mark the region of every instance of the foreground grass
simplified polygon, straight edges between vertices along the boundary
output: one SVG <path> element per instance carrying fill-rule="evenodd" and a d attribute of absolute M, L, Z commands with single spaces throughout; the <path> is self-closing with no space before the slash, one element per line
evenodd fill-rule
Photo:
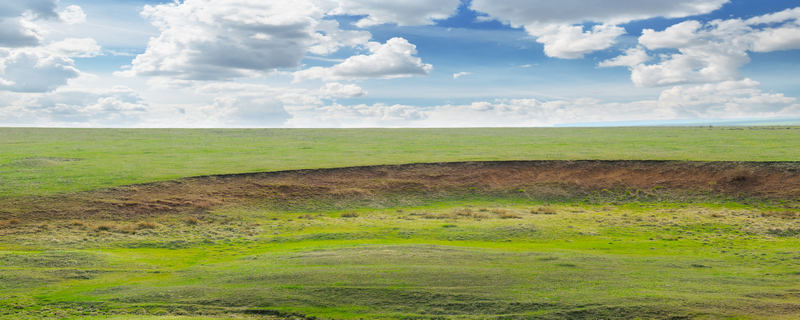
<path fill-rule="evenodd" d="M 165 216 L 146 221 L 54 221 L 44 225 L 19 222 L 0 239 L 0 315 L 12 318 L 125 319 L 148 316 L 153 319 L 262 318 L 315 317 L 345 319 L 376 318 L 606 318 L 748 318 L 793 319 L 800 315 L 800 216 L 792 210 L 734 204 L 629 203 L 620 205 L 552 204 L 510 198 L 493 200 L 471 199 L 431 202 L 419 206 L 327 211 L 280 210 L 260 207 L 233 207 L 217 209 L 192 220 L 179 216 Z"/>
<path fill-rule="evenodd" d="M 796 161 L 800 156 L 800 127 L 703 128 L 681 127 L 656 127 L 650 128 L 466 129 L 317 129 L 199 130 L 50 129 L 0 128 L 0 197 L 51 194 L 200 175 L 366 165 L 426 162 L 489 160 L 537 160 L 606 159 L 732 161 Z"/>
<path fill-rule="evenodd" d="M 251 199 L 197 207 L 190 211 L 128 210 L 100 206 L 93 212 L 64 215 L 57 198 L 27 197 L 218 173 L 437 161 L 534 159 L 648 159 L 765 161 L 798 159 L 800 128 L 751 128 L 478 129 L 432 130 L 121 130 L 0 129 L 0 197 L 19 207 L 0 209 L 0 319 L 247 319 L 326 318 L 585 319 L 681 318 L 796 319 L 800 316 L 800 220 L 795 199 L 763 201 L 741 197 L 666 197 L 662 203 L 642 203 L 650 198 L 624 189 L 621 199 L 610 189 L 583 203 L 580 197 L 525 197 L 525 189 L 479 195 L 479 189 L 461 193 L 424 192 L 425 188 L 401 188 L 388 202 L 368 189 L 345 189 L 337 198 L 314 197 L 315 189 L 294 188 L 286 181 L 275 185 L 274 193 L 253 194 Z M 125 199 L 86 198 L 81 201 L 109 201 L 124 206 L 138 203 Z M 293 193 L 293 189 L 308 197 L 268 198 Z M 222 188 L 210 190 L 209 197 L 226 194 Z"/>

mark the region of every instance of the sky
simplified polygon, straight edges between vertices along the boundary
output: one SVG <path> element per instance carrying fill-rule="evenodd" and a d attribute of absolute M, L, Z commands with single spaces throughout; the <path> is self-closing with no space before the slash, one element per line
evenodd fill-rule
<path fill-rule="evenodd" d="M 0 0 L 0 126 L 89 127 L 526 127 L 738 123 L 773 121 L 800 121 L 800 0 L 503 0 L 274 0 L 37 0 L 15 1 Z"/>

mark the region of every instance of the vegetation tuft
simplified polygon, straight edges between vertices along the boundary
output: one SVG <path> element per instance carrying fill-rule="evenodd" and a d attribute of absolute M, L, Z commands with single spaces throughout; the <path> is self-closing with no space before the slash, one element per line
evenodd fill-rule
<path fill-rule="evenodd" d="M 537 207 L 539 208 L 534 208 L 530 210 L 530 213 L 533 214 L 554 215 L 557 214 L 557 211 L 549 207 Z"/>

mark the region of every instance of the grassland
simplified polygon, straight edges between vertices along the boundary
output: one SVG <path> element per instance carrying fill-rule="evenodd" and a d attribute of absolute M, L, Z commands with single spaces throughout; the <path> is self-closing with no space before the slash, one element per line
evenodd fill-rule
<path fill-rule="evenodd" d="M 540 319 L 727 318 L 796 318 L 800 309 L 800 238 L 800 218 L 793 212 L 733 204 L 662 204 L 590 205 L 539 203 L 520 198 L 491 199 L 460 199 L 407 207 L 346 209 L 330 211 L 285 211 L 254 207 L 217 209 L 197 220 L 186 220 L 178 216 L 163 216 L 140 221 L 64 221 L 16 228 L 18 232 L 4 235 L 0 256 L 0 313 L 10 318 L 103 318 L 114 315 L 234 317 L 259 316 L 351 319 L 370 318 L 536 318 Z"/>
<path fill-rule="evenodd" d="M 731 127 L 711 128 L 673 127 L 635 128 L 482 129 L 336 129 L 180 130 L 54 129 L 0 128 L 0 197 L 62 193 L 201 175 L 371 165 L 431 162 L 505 160 L 670 160 L 721 161 L 795 161 L 800 159 L 800 127 Z"/>
<path fill-rule="evenodd" d="M 285 169 L 463 160 L 558 159 L 646 159 L 754 161 L 794 161 L 798 158 L 800 128 L 613 128 L 605 129 L 311 130 L 118 130 L 0 129 L 0 318 L 17 319 L 434 319 L 797 319 L 800 312 L 800 163 L 550 162 L 398 166 L 195 178 L 119 187 L 115 186 L 210 174 Z"/>

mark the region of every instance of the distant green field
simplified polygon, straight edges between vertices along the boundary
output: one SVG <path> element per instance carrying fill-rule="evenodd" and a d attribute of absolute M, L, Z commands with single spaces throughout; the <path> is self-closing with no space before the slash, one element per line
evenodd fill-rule
<path fill-rule="evenodd" d="M 644 159 L 674 160 L 800 161 L 800 127 L 633 127 L 629 128 L 573 128 L 433 129 L 276 129 L 224 130 L 218 129 L 196 130 L 160 129 L 156 130 L 0 128 L 0 197 L 59 193 L 200 175 L 364 165 L 481 160 Z"/>

